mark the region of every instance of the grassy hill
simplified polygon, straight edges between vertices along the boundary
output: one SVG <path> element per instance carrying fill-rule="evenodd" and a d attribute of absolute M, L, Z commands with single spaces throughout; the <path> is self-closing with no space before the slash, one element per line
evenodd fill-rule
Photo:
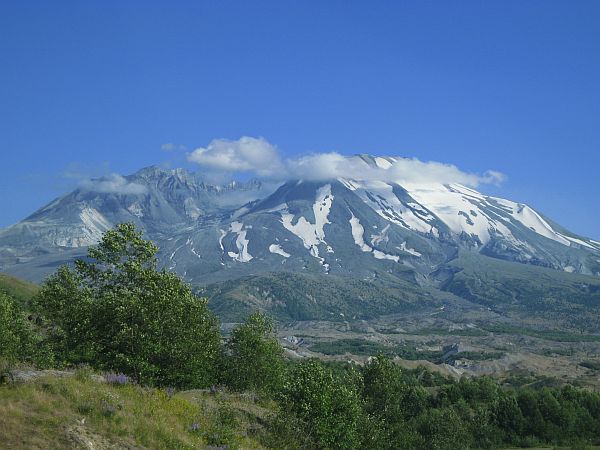
<path fill-rule="evenodd" d="M 263 425 L 271 410 L 254 402 L 252 396 L 217 392 L 197 391 L 172 392 L 129 384 L 119 385 L 102 382 L 85 371 L 67 377 L 64 373 L 49 374 L 28 382 L 22 382 L 0 386 L 0 448 L 28 449 L 69 449 L 92 448 L 99 450 L 114 449 L 147 449 L 264 448 L 260 441 L 268 438 Z"/>
<path fill-rule="evenodd" d="M 4 292 L 19 301 L 25 304 L 29 302 L 34 295 L 39 291 L 39 287 L 36 285 L 4 273 L 0 273 L 0 291 Z"/>

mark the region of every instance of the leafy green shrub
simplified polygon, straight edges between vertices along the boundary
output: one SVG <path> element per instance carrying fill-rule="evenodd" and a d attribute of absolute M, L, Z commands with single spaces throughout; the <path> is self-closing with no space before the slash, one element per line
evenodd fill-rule
<path fill-rule="evenodd" d="M 380 355 L 365 364 L 362 372 L 364 381 L 363 396 L 366 402 L 366 408 L 369 413 L 379 415 L 388 423 L 399 420 L 406 420 L 417 415 L 428 405 L 428 394 L 422 387 L 407 384 L 402 374 L 402 369 L 385 356 Z"/>
<path fill-rule="evenodd" d="M 139 382 L 175 386 L 208 386 L 215 382 L 221 351 L 221 341 L 217 318 L 208 310 L 207 301 L 196 297 L 189 286 L 174 274 L 157 269 L 156 246 L 142 237 L 132 224 L 121 224 L 105 233 L 99 245 L 88 250 L 88 259 L 76 261 L 74 270 L 64 266 L 47 279 L 35 301 L 36 308 L 49 324 L 50 341 L 64 362 L 74 364 L 85 362 L 96 368 L 125 373 Z"/>
<path fill-rule="evenodd" d="M 36 362 L 38 355 L 37 343 L 39 340 L 32 327 L 25 317 L 23 312 L 15 300 L 4 293 L 0 291 L 0 358 L 10 362 L 23 361 Z"/>
<path fill-rule="evenodd" d="M 283 350 L 275 335 L 275 325 L 273 319 L 259 312 L 255 312 L 247 318 L 246 322 L 234 328 L 227 343 L 228 352 L 226 365 L 227 369 L 227 384 L 237 390 L 254 390 L 266 393 L 279 391 L 283 380 L 284 372 Z"/>
<path fill-rule="evenodd" d="M 373 418 L 372 424 L 376 424 L 376 429 L 370 432 L 384 438 L 377 444 L 377 448 L 385 449 L 398 447 L 407 449 L 419 447 L 421 439 L 412 425 L 412 419 L 426 409 L 429 403 L 429 395 L 423 387 L 413 383 L 409 383 L 410 377 L 406 377 L 401 368 L 395 364 L 387 357 L 381 354 L 367 362 L 362 370 L 363 378 L 363 387 L 362 394 L 365 404 L 364 408 L 369 417 Z"/>
<path fill-rule="evenodd" d="M 425 440 L 426 444 L 424 448 L 435 450 L 447 450 L 466 449 L 470 447 L 469 436 L 464 424 L 457 413 L 451 408 L 442 408 L 438 409 L 429 409 L 419 418 L 418 425 L 418 430 Z"/>
<path fill-rule="evenodd" d="M 317 360 L 308 360 L 293 365 L 284 384 L 280 401 L 282 407 L 286 413 L 291 413 L 299 419 L 305 432 L 315 443 L 318 448 L 329 449 L 352 449 L 360 447 L 360 432 L 359 428 L 362 417 L 361 401 L 355 379 L 348 378 L 342 379 L 333 376 L 332 372 Z"/>

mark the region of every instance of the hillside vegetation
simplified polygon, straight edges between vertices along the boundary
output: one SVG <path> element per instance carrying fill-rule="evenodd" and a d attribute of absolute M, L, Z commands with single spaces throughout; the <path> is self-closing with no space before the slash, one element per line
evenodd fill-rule
<path fill-rule="evenodd" d="M 545 445 L 587 447 L 600 444 L 600 394 L 568 386 L 531 388 L 515 384 L 503 386 L 487 377 L 455 381 L 422 368 L 403 369 L 393 361 L 394 355 L 416 356 L 412 348 L 363 347 L 365 353 L 379 353 L 362 365 L 347 363 L 325 363 L 315 359 L 287 360 L 275 333 L 275 321 L 261 312 L 254 312 L 233 328 L 226 340 L 220 335 L 218 318 L 208 309 L 208 300 L 194 296 L 190 287 L 172 273 L 157 268 L 156 247 L 129 223 L 106 232 L 98 246 L 90 248 L 87 260 L 77 262 L 74 268 L 64 267 L 48 278 L 27 308 L 5 293 L 0 293 L 0 382 L 0 431 L 11 448 L 164 448 L 417 449 L 450 449 L 525 447 Z M 29 366 L 55 369 L 44 377 L 23 368 Z M 347 340 L 343 345 L 354 346 L 356 342 Z M 484 358 L 485 354 L 469 355 Z"/>
<path fill-rule="evenodd" d="M 231 447 L 262 448 L 258 436 L 264 428 L 261 424 L 270 411 L 252 401 L 254 397 L 220 392 L 196 391 L 175 392 L 170 390 L 143 387 L 123 381 L 119 383 L 107 383 L 94 380 L 88 370 L 78 370 L 75 374 L 47 375 L 30 382 L 0 386 L 0 448 L 21 449 L 78 449 L 83 448 L 106 449 L 162 449 L 201 449 L 226 445 Z"/>
<path fill-rule="evenodd" d="M 297 274 L 282 272 L 238 279 L 210 285 L 201 290 L 200 294 L 208 298 L 210 307 L 225 321 L 240 321 L 255 309 L 266 310 L 280 321 L 299 320 L 318 320 L 341 321 L 353 319 L 368 319 L 385 314 L 413 311 L 441 304 L 440 293 L 431 292 L 412 283 L 396 279 L 378 283 L 357 279 L 342 278 L 334 275 L 322 276 L 310 274 Z"/>
<path fill-rule="evenodd" d="M 39 291 L 39 286 L 6 274 L 0 272 L 0 292 L 3 292 L 16 300 L 25 304 L 29 302 Z"/>
<path fill-rule="evenodd" d="M 476 303 L 499 310 L 540 317 L 573 329 L 595 333 L 600 329 L 600 281 L 598 277 L 562 272 L 547 268 L 530 265 L 517 265 L 513 263 L 489 257 L 464 252 L 451 265 L 462 268 L 453 278 L 446 288 L 450 292 Z"/>

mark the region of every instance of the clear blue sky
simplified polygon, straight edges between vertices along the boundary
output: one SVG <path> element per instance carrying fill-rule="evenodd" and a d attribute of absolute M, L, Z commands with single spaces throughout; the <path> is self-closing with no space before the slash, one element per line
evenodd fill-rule
<path fill-rule="evenodd" d="M 600 1 L 396 1 L 382 2 L 350 1 L 37 1 L 7 0 L 0 3 L 0 131 L 1 135 L 0 226 L 8 226 L 72 187 L 74 181 L 60 175 L 73 170 L 93 175 L 111 171 L 128 174 L 144 166 L 184 158 L 184 152 L 165 153 L 160 145 L 169 142 L 193 148 L 206 145 L 213 138 L 236 139 L 243 135 L 266 137 L 288 156 L 314 151 L 403 155 L 451 163 L 466 171 L 500 170 L 509 177 L 502 187 L 481 190 L 528 203 L 573 231 L 600 239 Z"/>

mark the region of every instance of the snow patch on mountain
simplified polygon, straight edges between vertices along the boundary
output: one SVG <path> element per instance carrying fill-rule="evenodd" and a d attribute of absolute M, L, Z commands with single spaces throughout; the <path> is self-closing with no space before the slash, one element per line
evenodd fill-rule
<path fill-rule="evenodd" d="M 387 242 L 388 240 L 387 233 L 390 228 L 390 224 L 387 224 L 381 231 L 379 234 L 372 234 L 371 237 L 371 245 L 376 246 L 374 245 L 378 245 L 382 242 Z"/>
<path fill-rule="evenodd" d="M 250 261 L 254 258 L 248 251 L 249 240 L 246 238 L 247 230 L 243 229 L 244 227 L 243 223 L 235 221 L 230 224 L 230 231 L 238 235 L 237 236 L 235 243 L 238 252 L 228 251 L 228 256 L 235 260 L 239 262 L 245 263 Z"/>
<path fill-rule="evenodd" d="M 414 256 L 419 257 L 423 255 L 419 252 L 413 249 L 408 247 L 406 241 L 404 243 L 403 241 L 399 247 L 396 247 L 401 250 Z"/>
<path fill-rule="evenodd" d="M 289 231 L 301 239 L 305 248 L 309 250 L 311 255 L 318 259 L 324 267 L 328 270 L 328 266 L 320 256 L 318 245 L 325 244 L 329 253 L 333 253 L 333 249 L 329 246 L 325 240 L 324 226 L 330 223 L 328 218 L 334 198 L 331 192 L 331 185 L 327 184 L 318 189 L 316 193 L 315 203 L 313 205 L 313 211 L 315 219 L 315 223 L 310 223 L 304 216 L 300 216 L 295 224 L 293 223 L 294 215 L 286 212 L 280 212 L 282 225 Z"/>
<path fill-rule="evenodd" d="M 269 252 L 283 256 L 285 258 L 289 258 L 291 255 L 283 250 L 281 246 L 278 244 L 271 244 L 269 247 Z"/>
<path fill-rule="evenodd" d="M 430 211 L 443 221 L 454 233 L 459 234 L 465 232 L 469 235 L 477 237 L 482 244 L 489 242 L 491 238 L 490 230 L 492 221 L 479 206 L 484 199 L 482 195 L 471 190 L 458 185 L 433 185 L 427 186 L 420 185 L 412 187 L 404 185 L 411 197 Z"/>
<path fill-rule="evenodd" d="M 565 238 L 571 242 L 576 244 L 584 246 L 591 249 L 596 250 L 596 247 L 580 239 L 574 238 L 569 236 L 561 235 L 561 236 Z"/>
<path fill-rule="evenodd" d="M 344 185 L 347 189 L 351 191 L 355 191 L 360 188 L 360 184 L 356 183 L 352 180 L 343 178 L 338 178 L 338 181 Z"/>
<path fill-rule="evenodd" d="M 354 239 L 355 244 L 364 252 L 368 252 L 373 254 L 376 259 L 385 259 L 392 260 L 399 263 L 399 258 L 397 255 L 393 255 L 387 254 L 379 250 L 373 248 L 367 244 L 364 240 L 364 227 L 360 223 L 359 219 L 352 214 L 349 222 L 351 226 L 351 232 Z"/>
<path fill-rule="evenodd" d="M 491 198 L 491 201 L 499 204 L 507 208 L 510 215 L 524 226 L 547 238 L 568 246 L 570 245 L 569 240 L 559 233 L 553 230 L 553 229 L 540 215 L 527 205 L 522 204 L 499 198 Z"/>
<path fill-rule="evenodd" d="M 381 157 L 375 157 L 374 159 L 377 166 L 384 169 L 388 169 L 392 166 L 393 162 L 388 159 Z"/>
<path fill-rule="evenodd" d="M 191 237 L 188 237 L 188 238 L 185 245 L 189 246 L 190 248 L 191 253 L 195 255 L 196 257 L 200 259 L 201 257 L 201 255 L 195 249 L 193 241 Z"/>
<path fill-rule="evenodd" d="M 393 191 L 393 186 L 383 181 L 370 181 L 359 183 L 355 181 L 352 183 L 355 191 L 363 201 L 373 209 L 378 214 L 385 219 L 407 229 L 411 229 L 425 233 L 429 232 L 432 228 L 428 221 L 434 218 L 429 215 L 422 217 L 415 214 L 412 209 L 403 204 Z"/>
<path fill-rule="evenodd" d="M 364 227 L 360 223 L 359 219 L 352 214 L 352 215 L 349 221 L 351 225 L 351 232 L 354 239 L 355 244 L 364 252 L 371 252 L 372 248 L 365 243 L 363 235 L 364 235 Z"/>
<path fill-rule="evenodd" d="M 227 231 L 220 229 L 219 232 L 220 233 L 219 238 L 219 245 L 222 253 L 223 252 L 224 252 L 223 240 L 226 235 L 227 235 Z"/>

